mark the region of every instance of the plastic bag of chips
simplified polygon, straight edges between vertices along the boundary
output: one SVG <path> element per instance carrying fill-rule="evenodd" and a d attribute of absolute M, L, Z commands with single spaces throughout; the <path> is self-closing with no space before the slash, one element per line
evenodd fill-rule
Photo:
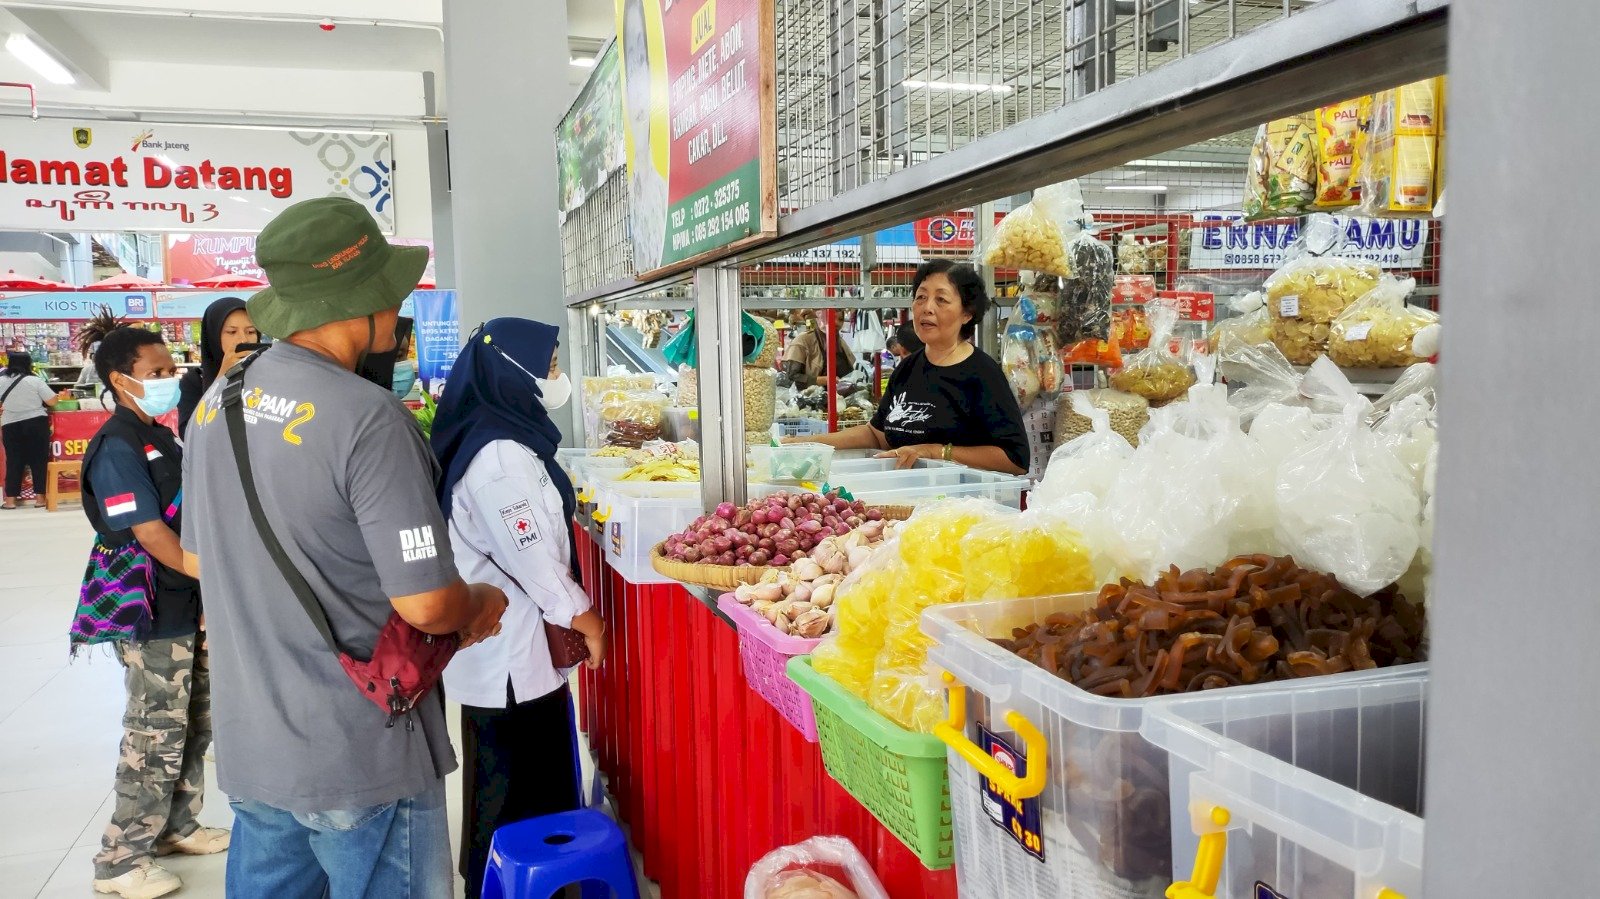
<path fill-rule="evenodd" d="M 1421 330 L 1440 321 L 1436 312 L 1405 303 L 1415 287 L 1415 280 L 1408 278 L 1401 279 L 1385 274 L 1371 290 L 1341 313 L 1330 327 L 1327 355 L 1340 366 L 1360 368 L 1384 368 L 1408 366 L 1426 361 L 1426 357 L 1415 353 L 1413 343 Z"/>
<path fill-rule="evenodd" d="M 1285 263 L 1265 283 L 1267 309 L 1273 323 L 1273 341 L 1292 365 L 1310 365 L 1325 351 L 1333 322 L 1348 308 L 1376 285 L 1380 272 L 1376 265 L 1337 257 L 1302 255 Z"/>
<path fill-rule="evenodd" d="M 1120 370 L 1110 376 L 1111 387 L 1143 397 L 1153 404 L 1165 403 L 1183 396 L 1196 382 L 1195 373 L 1171 349 L 1171 339 L 1178 320 L 1178 309 L 1170 303 L 1158 302 L 1149 305 L 1147 311 L 1151 324 L 1151 336 L 1149 346 L 1128 360 Z"/>
<path fill-rule="evenodd" d="M 1029 202 L 1011 212 L 1000 222 L 991 238 L 978 255 L 978 262 L 989 267 L 1048 273 L 1068 278 L 1073 274 L 1067 243 L 1077 226 L 1071 207 L 1082 208 L 1081 192 L 1076 181 L 1040 187 Z"/>

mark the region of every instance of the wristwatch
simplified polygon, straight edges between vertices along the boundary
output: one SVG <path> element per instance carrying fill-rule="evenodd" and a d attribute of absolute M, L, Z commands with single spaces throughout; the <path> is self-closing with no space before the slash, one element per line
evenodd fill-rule
<path fill-rule="evenodd" d="M 949 443 L 946 443 L 943 448 L 942 457 L 943 461 L 948 462 L 953 461 L 953 445 Z"/>

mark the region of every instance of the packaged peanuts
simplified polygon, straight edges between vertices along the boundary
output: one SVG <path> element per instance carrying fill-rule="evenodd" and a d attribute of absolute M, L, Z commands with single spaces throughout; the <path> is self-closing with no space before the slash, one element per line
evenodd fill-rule
<path fill-rule="evenodd" d="M 1079 226 L 1072 218 L 1071 206 L 1082 208 L 1081 193 L 1075 181 L 1040 188 L 1029 202 L 1011 212 L 999 223 L 993 236 L 978 256 L 980 263 L 989 267 L 1023 270 L 1071 277 L 1073 273 L 1067 243 Z"/>

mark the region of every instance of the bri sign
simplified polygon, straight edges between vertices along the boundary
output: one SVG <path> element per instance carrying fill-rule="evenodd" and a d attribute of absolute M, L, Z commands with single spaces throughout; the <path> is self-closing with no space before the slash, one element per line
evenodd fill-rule
<path fill-rule="evenodd" d="M 394 233 L 394 174 L 390 134 L 384 132 L 310 131 L 269 128 L 43 120 L 20 121 L 0 136 L 0 229 L 55 231 L 259 232 L 279 211 L 300 200 L 329 195 L 348 196 L 371 209 L 385 234 Z"/>
<path fill-rule="evenodd" d="M 1297 221 L 1246 223 L 1240 213 L 1196 213 L 1196 226 L 1191 229 L 1189 270 L 1270 270 L 1279 267 L 1299 236 L 1300 227 Z M 1415 269 L 1423 267 L 1429 235 L 1429 222 L 1424 219 L 1373 219 L 1345 216 L 1334 216 L 1344 230 L 1343 243 L 1326 255 L 1364 260 L 1388 269 Z"/>

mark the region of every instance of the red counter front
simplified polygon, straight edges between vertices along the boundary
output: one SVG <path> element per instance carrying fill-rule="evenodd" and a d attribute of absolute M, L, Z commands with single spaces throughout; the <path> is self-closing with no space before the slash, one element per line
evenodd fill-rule
<path fill-rule="evenodd" d="M 81 459 L 95 433 L 112 415 L 112 411 L 90 410 L 75 411 L 58 411 L 50 413 L 52 433 L 50 453 L 50 462 L 76 461 Z M 156 419 L 176 433 L 177 427 L 177 414 L 174 410 Z M 0 448 L 0 471 L 3 471 L 5 459 L 3 448 Z"/>
<path fill-rule="evenodd" d="M 932 872 L 825 773 L 820 753 L 744 682 L 735 630 L 678 585 L 641 586 L 627 583 L 606 564 L 596 544 L 579 530 L 576 537 L 583 559 L 585 586 L 608 625 L 612 641 L 610 657 L 598 672 L 582 671 L 580 719 L 643 859 L 646 875 L 661 885 L 663 899 L 738 899 L 752 863 L 769 851 L 819 834 L 848 837 L 868 857 L 893 899 L 955 899 L 954 871 Z"/>

